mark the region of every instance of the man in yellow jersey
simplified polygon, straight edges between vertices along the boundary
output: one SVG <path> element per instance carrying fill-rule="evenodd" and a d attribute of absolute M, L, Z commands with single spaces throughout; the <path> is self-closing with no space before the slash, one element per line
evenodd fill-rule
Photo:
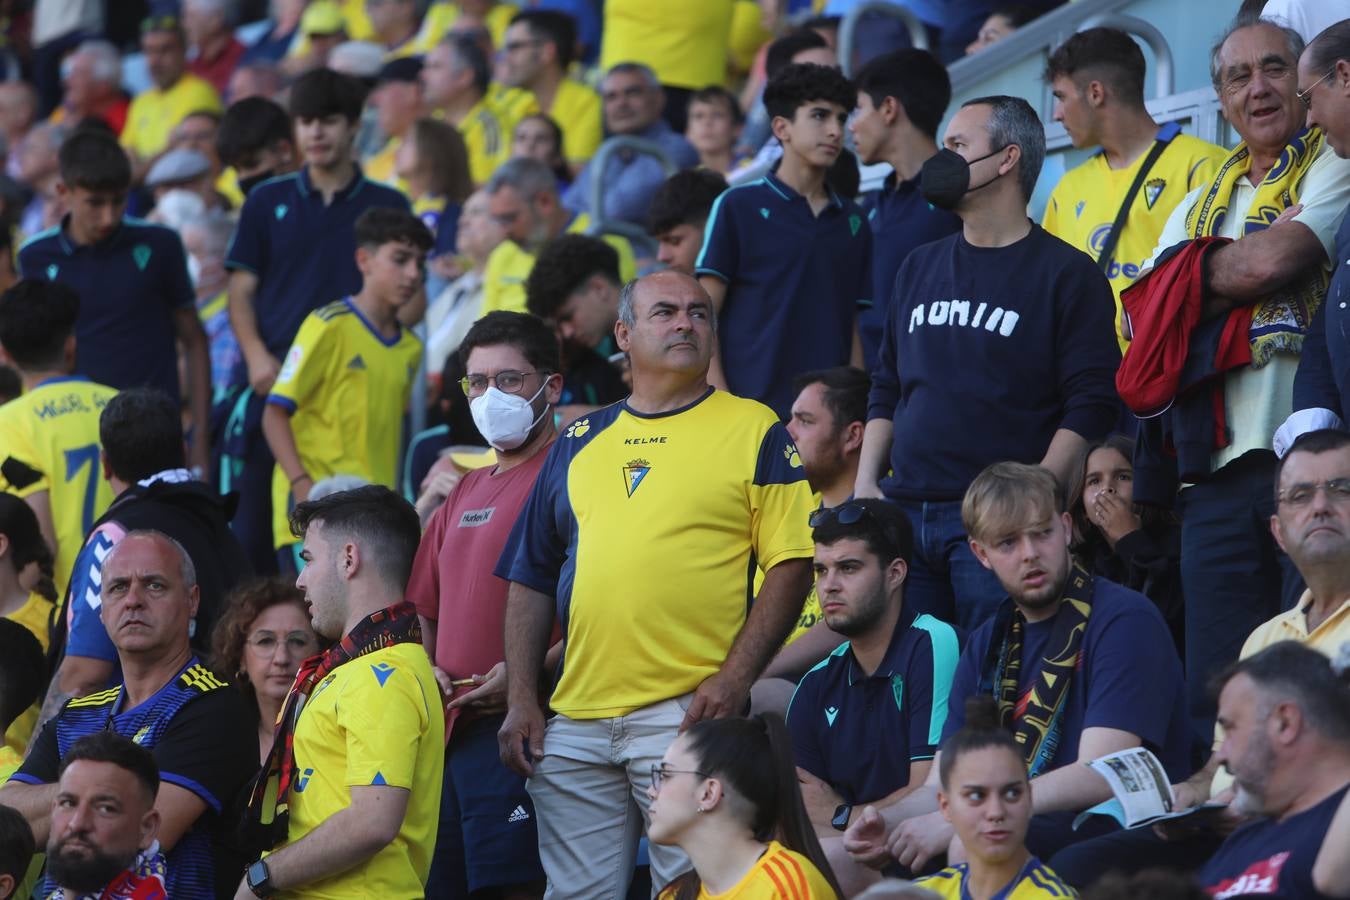
<path fill-rule="evenodd" d="M 567 77 L 576 44 L 576 28 L 572 17 L 555 10 L 534 9 L 518 13 L 512 20 L 501 49 L 501 80 L 510 86 L 529 89 L 537 99 L 540 110 L 552 117 L 563 129 L 563 155 L 574 173 L 579 171 L 599 147 L 603 137 L 602 105 L 599 95 L 589 87 Z"/>
<path fill-rule="evenodd" d="M 386 137 L 385 144 L 363 163 L 365 175 L 371 179 L 406 191 L 395 169 L 395 158 L 401 145 L 418 117 L 422 109 L 420 74 L 422 67 L 421 58 L 401 57 L 383 64 L 375 86 L 369 98 L 369 104 L 375 108 L 380 133 Z"/>
<path fill-rule="evenodd" d="M 365 0 L 365 11 L 374 32 L 371 39 L 386 51 L 386 60 L 399 58 L 417 53 L 418 49 L 414 40 L 420 24 L 419 4 L 414 0 Z"/>
<path fill-rule="evenodd" d="M 99 413 L 117 391 L 74 375 L 76 341 L 73 334 L 81 300 L 72 288 L 55 281 L 24 280 L 0 297 L 0 346 L 20 372 L 26 394 L 0 408 L 0 488 L 22 496 L 37 514 L 43 533 L 55 555 L 55 581 L 58 592 L 63 594 L 86 534 L 114 497 L 99 463 Z"/>
<path fill-rule="evenodd" d="M 835 508 L 852 497 L 859 462 L 871 380 L 864 371 L 850 366 L 802 373 L 796 380 L 797 393 L 786 428 L 798 450 L 808 482 L 822 509 Z M 774 658 L 753 688 L 752 699 L 756 712 L 773 711 L 784 714 L 799 679 L 840 644 L 838 634 L 825 623 L 818 597 L 813 587 L 795 627 L 782 650 Z"/>
<path fill-rule="evenodd" d="M 711 388 L 706 375 L 716 341 L 711 300 L 694 278 L 665 270 L 629 283 L 621 294 L 616 340 L 631 362 L 633 391 L 628 399 L 572 422 L 554 445 L 503 553 L 496 574 L 511 581 L 505 620 L 508 714 L 498 735 L 503 762 L 526 776 L 538 814 L 540 849 L 550 899 L 618 900 L 627 893 L 652 768 L 681 729 L 699 720 L 741 714 L 751 685 L 797 620 L 809 585 L 811 495 L 796 448 L 771 409 Z M 561 679 L 550 696 L 542 696 L 533 674 L 541 668 L 556 614 L 565 635 Z M 666 885 L 689 864 L 674 847 L 651 846 L 652 884 Z M 752 591 L 756 564 L 767 572 L 757 598 Z M 556 714 L 546 725 L 542 702 Z"/>
<path fill-rule="evenodd" d="M 505 231 L 508 239 L 497 246 L 488 258 L 484 278 L 483 314 L 495 310 L 526 312 L 526 283 L 541 247 L 563 233 L 585 233 L 591 226 L 591 217 L 585 213 L 575 213 L 564 206 L 558 195 L 556 178 L 546 164 L 529 158 L 517 158 L 509 161 L 495 172 L 486 187 L 492 216 Z M 616 235 L 605 235 L 601 237 L 619 253 L 619 274 L 624 283 L 637 276 L 633 248 L 627 239 Z"/>
<path fill-rule="evenodd" d="M 519 118 L 538 109 L 533 103 L 521 108 L 492 103 L 488 96 L 491 77 L 491 65 L 487 55 L 472 35 L 450 33 L 426 55 L 421 75 L 424 103 L 428 109 L 441 116 L 460 130 L 468 150 L 470 173 L 475 184 L 483 184 L 510 155 L 511 134 Z"/>
<path fill-rule="evenodd" d="M 422 640 L 416 609 L 403 598 L 421 532 L 412 506 L 388 488 L 370 485 L 298 505 L 289 523 L 303 539 L 305 567 L 297 582 L 311 608 L 315 631 L 338 643 L 302 664 L 283 709 L 275 740 L 249 805 L 264 822 L 281 809 L 289 812 L 284 843 L 249 866 L 237 892 L 237 900 L 271 897 L 345 899 L 423 897 L 435 843 L 442 782 L 444 720 L 441 694 Z"/>
<path fill-rule="evenodd" d="M 396 479 L 402 419 L 422 354 L 422 343 L 398 321 L 399 310 L 421 293 L 425 257 L 434 242 L 425 225 L 411 211 L 377 207 L 362 214 L 355 223 L 356 257 L 363 281 L 360 292 L 317 309 L 304 320 L 267 400 L 261 427 L 276 461 L 272 485 L 274 541 L 282 571 L 298 570 L 296 544 L 288 523 L 291 506 L 306 499 L 315 482 L 336 474 L 355 475 L 373 483 L 393 485 Z"/>
<path fill-rule="evenodd" d="M 1101 151 L 1063 176 L 1051 196 L 1043 221 L 1043 228 L 1100 261 L 1121 206 L 1144 165 L 1150 166 L 1130 203 L 1130 209 L 1105 270 L 1116 298 L 1118 336 L 1123 350 L 1127 342 L 1121 330 L 1120 293 L 1138 278 L 1170 213 L 1191 190 L 1209 181 L 1226 152 L 1220 147 L 1184 134 L 1172 122 L 1160 128 L 1144 105 L 1145 58 L 1137 43 L 1124 31 L 1095 27 L 1075 34 L 1051 55 L 1045 74 L 1055 97 L 1054 120 L 1061 123 L 1078 149 L 1101 145 Z M 1152 151 L 1161 144 L 1161 154 L 1153 158 Z"/>
<path fill-rule="evenodd" d="M 172 130 L 190 113 L 205 110 L 220 112 L 222 107 L 219 95 L 209 82 L 187 71 L 186 38 L 179 20 L 175 15 L 155 15 L 142 22 L 141 47 L 154 85 L 134 98 L 129 109 L 125 126 L 120 136 L 121 142 L 133 159 L 137 180 L 144 175 L 153 159 L 167 147 Z"/>

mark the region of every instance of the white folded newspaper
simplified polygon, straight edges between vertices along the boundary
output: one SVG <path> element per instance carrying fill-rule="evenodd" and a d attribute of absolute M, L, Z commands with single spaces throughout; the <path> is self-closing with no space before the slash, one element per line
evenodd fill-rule
<path fill-rule="evenodd" d="M 1090 815 L 1109 815 L 1128 829 L 1192 815 L 1202 810 L 1222 808 L 1224 804 L 1210 803 L 1178 811 L 1168 775 L 1159 760 L 1148 750 L 1141 746 L 1105 755 L 1087 764 L 1105 778 L 1112 790 L 1114 797 L 1079 814 L 1072 824 L 1076 830 Z"/>

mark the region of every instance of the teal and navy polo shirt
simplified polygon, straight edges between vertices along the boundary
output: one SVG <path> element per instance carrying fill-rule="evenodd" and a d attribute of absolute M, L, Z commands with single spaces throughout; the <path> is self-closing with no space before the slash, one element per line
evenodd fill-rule
<path fill-rule="evenodd" d="M 802 677 L 788 708 L 787 719 L 797 765 L 826 782 L 849 804 L 873 803 L 910 784 L 910 763 L 935 757 L 947 717 L 948 698 L 959 655 L 958 635 L 952 626 L 927 614 L 917 615 L 903 608 L 885 656 L 873 675 L 864 674 L 846 641 Z"/>

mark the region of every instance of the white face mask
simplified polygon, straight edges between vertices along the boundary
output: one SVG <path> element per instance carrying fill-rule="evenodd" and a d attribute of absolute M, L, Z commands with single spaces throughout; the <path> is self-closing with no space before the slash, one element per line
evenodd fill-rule
<path fill-rule="evenodd" d="M 543 411 L 534 417 L 531 403 L 543 392 L 546 381 L 530 399 L 500 391 L 496 386 L 490 386 L 484 393 L 470 401 L 471 415 L 476 426 L 484 438 L 493 448 L 503 451 L 516 449 L 527 440 L 533 428 L 548 411 L 550 404 L 546 404 Z"/>
<path fill-rule="evenodd" d="M 188 253 L 187 258 L 187 267 L 190 280 L 195 290 L 200 285 L 201 279 L 202 267 L 198 258 L 194 255 Z"/>

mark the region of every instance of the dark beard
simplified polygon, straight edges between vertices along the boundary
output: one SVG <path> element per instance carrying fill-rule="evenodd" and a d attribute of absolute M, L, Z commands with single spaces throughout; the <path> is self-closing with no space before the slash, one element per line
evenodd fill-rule
<path fill-rule="evenodd" d="M 49 853 L 47 860 L 47 875 L 53 883 L 81 894 L 101 890 L 123 871 L 131 866 L 136 857 L 135 853 L 119 858 L 95 849 L 89 856 L 77 856 L 63 853 L 63 846 L 59 845 L 54 852 Z"/>

